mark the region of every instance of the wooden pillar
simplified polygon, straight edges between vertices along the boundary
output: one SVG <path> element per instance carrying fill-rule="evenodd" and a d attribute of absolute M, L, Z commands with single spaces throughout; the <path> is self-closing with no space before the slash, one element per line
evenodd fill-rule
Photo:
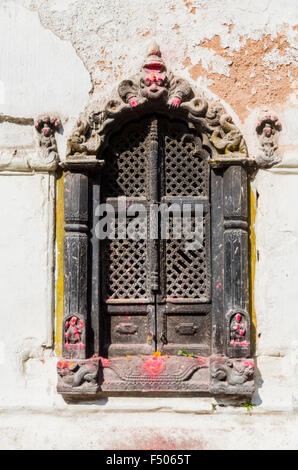
<path fill-rule="evenodd" d="M 223 210 L 224 218 L 224 313 L 226 328 L 226 352 L 229 357 L 249 357 L 250 348 L 249 293 L 248 264 L 248 212 L 247 173 L 246 168 L 242 165 L 233 165 L 232 162 L 230 166 L 224 170 L 224 206 Z"/>
<path fill-rule="evenodd" d="M 88 321 L 90 317 L 88 310 L 88 289 L 90 285 L 88 278 L 88 255 L 89 233 L 88 217 L 89 211 L 88 197 L 89 189 L 89 181 L 88 172 L 96 168 L 100 167 L 102 162 L 95 160 L 93 165 L 78 161 L 74 162 L 69 162 L 63 163 L 63 167 L 68 170 L 65 175 L 64 196 L 65 229 L 64 244 L 64 308 L 63 331 L 63 357 L 66 359 L 86 359 L 87 355 L 86 345 L 88 344 Z"/>

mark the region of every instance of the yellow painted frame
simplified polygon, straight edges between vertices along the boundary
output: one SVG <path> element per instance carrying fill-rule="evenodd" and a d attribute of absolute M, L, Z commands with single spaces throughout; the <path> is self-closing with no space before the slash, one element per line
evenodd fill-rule
<path fill-rule="evenodd" d="M 56 291 L 56 304 L 55 327 L 55 352 L 58 356 L 62 356 L 62 343 L 63 311 L 63 303 L 64 281 L 63 273 L 64 265 L 63 267 L 64 251 L 64 177 L 63 170 L 57 174 L 57 186 L 56 209 L 56 264 L 57 268 Z"/>

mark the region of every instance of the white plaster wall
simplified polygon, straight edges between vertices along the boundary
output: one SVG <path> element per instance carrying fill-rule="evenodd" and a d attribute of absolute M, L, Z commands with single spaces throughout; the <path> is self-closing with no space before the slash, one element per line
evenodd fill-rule
<path fill-rule="evenodd" d="M 17 404 L 26 402 L 26 374 L 27 362 L 30 358 L 38 357 L 42 358 L 53 345 L 53 324 L 54 302 L 52 285 L 54 280 L 53 274 L 54 226 L 53 202 L 55 197 L 54 175 L 45 174 L 18 175 L 9 173 L 0 174 L 1 225 L 0 238 L 0 251 L 1 255 L 0 274 L 1 322 L 2 328 L 1 343 L 0 372 L 3 386 L 0 393 L 0 406 Z M 35 398 L 29 395 L 31 402 L 35 400 L 39 393 L 36 389 Z"/>
<path fill-rule="evenodd" d="M 298 172 L 281 175 L 277 169 L 269 171 L 259 171 L 255 184 L 259 194 L 258 201 L 256 226 L 258 258 L 255 289 L 256 308 L 258 315 L 258 354 L 273 355 L 284 355 L 290 351 L 294 342 L 297 338 L 298 324 L 297 307 L 298 303 L 297 276 L 297 267 L 295 262 L 298 258 L 298 220 L 295 214 L 298 202 Z"/>
<path fill-rule="evenodd" d="M 39 154 L 34 126 L 0 122 L 0 195 L 1 207 L 0 260 L 1 335 L 0 346 L 0 448 L 102 448 L 187 449 L 272 448 L 297 448 L 298 370 L 297 270 L 298 224 L 295 214 L 298 203 L 298 152 L 295 102 L 291 88 L 286 99 L 267 104 L 278 114 L 283 126 L 279 145 L 284 160 L 275 169 L 259 171 L 253 183 L 253 191 L 259 195 L 255 228 L 258 257 L 254 289 L 258 336 L 256 357 L 258 390 L 253 398 L 254 408 L 251 415 L 236 401 L 229 399 L 219 402 L 212 398 L 106 398 L 87 404 L 67 404 L 56 392 L 56 359 L 52 349 L 54 302 L 54 222 L 55 184 L 54 175 L 42 171 L 31 172 L 27 163 L 28 155 Z M 142 62 L 149 38 L 156 37 L 162 48 L 165 60 L 173 70 L 194 82 L 190 69 L 184 62 L 187 56 L 193 65 L 201 59 L 203 68 L 226 77 L 230 76 L 234 58 L 204 47 L 202 41 L 220 35 L 221 46 L 236 54 L 250 38 L 262 41 L 265 33 L 274 37 L 283 33 L 289 44 L 286 58 L 279 52 L 267 58 L 268 72 L 279 63 L 287 61 L 290 68 L 294 60 L 295 1 L 217 0 L 187 2 L 183 0 L 95 1 L 79 0 L 3 0 L 0 4 L 0 28 L 1 44 L 5 44 L 0 53 L 0 112 L 13 118 L 33 118 L 42 113 L 56 113 L 62 117 L 64 131 L 57 139 L 60 158 L 64 158 L 66 142 L 77 116 L 82 112 L 89 101 L 101 100 L 120 78 L 137 72 Z M 246 107 L 247 115 L 237 117 L 238 109 L 234 102 L 228 108 L 243 131 L 251 154 L 258 150 L 254 128 L 257 117 L 265 106 Z M 196 85 L 213 86 L 213 75 L 196 80 Z M 265 90 L 270 83 L 264 75 Z M 217 404 L 215 412 L 210 403 Z"/>
<path fill-rule="evenodd" d="M 0 56 L 0 113 L 14 117 L 33 118 L 45 113 L 60 116 L 64 125 L 63 135 L 57 135 L 57 142 L 61 156 L 65 156 L 66 146 L 66 135 L 70 133 L 79 114 L 87 103 L 91 86 L 90 77 L 80 58 L 75 52 L 70 42 L 59 40 L 52 31 L 43 27 L 40 22 L 38 14 L 23 7 L 20 1 L 8 0 L 2 0 L 0 6 L 0 41 L 3 46 Z M 24 131 L 20 126 L 19 135 Z M 15 145 L 20 145 L 17 140 Z"/>
<path fill-rule="evenodd" d="M 122 449 L 129 450 L 133 449 L 148 450 L 223 450 L 293 449 L 297 447 L 297 416 L 280 417 L 265 415 L 251 416 L 244 410 L 238 410 L 228 416 L 219 411 L 214 414 L 176 413 L 171 413 L 166 410 L 156 412 L 106 412 L 103 405 L 93 409 L 59 410 L 45 410 L 44 412 L 28 410 L 18 410 L 6 412 L 2 415 L 5 419 L 6 427 L 2 442 L 6 449 L 15 449 L 16 445 L 22 449 L 58 449 L 73 450 L 96 449 L 113 450 Z"/>
<path fill-rule="evenodd" d="M 4 90 L 0 112 L 11 116 L 34 117 L 43 112 L 60 114 L 64 116 L 77 116 L 86 103 L 90 86 L 90 78 L 79 57 L 75 54 L 69 41 L 60 41 L 53 32 L 41 26 L 38 14 L 22 7 L 19 2 L 8 0 L 1 0 L 0 33 L 1 44 L 6 46 L 1 52 L 0 57 L 1 83 Z"/>

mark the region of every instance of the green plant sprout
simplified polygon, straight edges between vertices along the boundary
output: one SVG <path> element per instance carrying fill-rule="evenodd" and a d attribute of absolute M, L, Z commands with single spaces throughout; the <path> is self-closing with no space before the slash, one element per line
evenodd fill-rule
<path fill-rule="evenodd" d="M 193 357 L 198 357 L 198 356 L 194 354 L 188 353 L 183 349 L 180 349 L 177 354 L 178 356 Z"/>
<path fill-rule="evenodd" d="M 250 415 L 253 409 L 253 407 L 257 406 L 249 401 L 246 402 L 241 405 L 244 409 L 245 407 L 247 411 Z"/>

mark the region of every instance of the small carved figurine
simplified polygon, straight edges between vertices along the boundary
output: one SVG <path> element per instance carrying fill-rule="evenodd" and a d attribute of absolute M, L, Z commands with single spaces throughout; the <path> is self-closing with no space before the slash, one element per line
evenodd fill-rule
<path fill-rule="evenodd" d="M 222 114 L 219 118 L 219 127 L 214 130 L 211 136 L 211 141 L 219 153 L 226 157 L 231 156 L 231 157 L 240 156 L 246 157 L 247 153 L 246 146 L 242 135 L 240 131 L 232 121 L 232 117 L 226 114 Z"/>
<path fill-rule="evenodd" d="M 281 156 L 278 152 L 278 135 L 281 130 L 281 124 L 277 116 L 267 115 L 261 118 L 260 118 L 258 124 L 257 122 L 256 130 L 259 136 L 259 151 L 256 158 L 258 164 L 263 167 L 269 167 L 281 161 Z"/>
<path fill-rule="evenodd" d="M 78 119 L 76 128 L 72 135 L 68 141 L 68 156 L 70 155 L 74 156 L 79 155 L 96 155 L 100 147 L 101 142 L 100 137 L 96 131 L 95 127 L 96 125 L 95 116 L 91 115 L 87 123 L 85 123 L 80 119 Z M 92 119 L 94 117 L 94 124 L 93 126 Z"/>
<path fill-rule="evenodd" d="M 38 119 L 35 125 L 35 127 L 40 136 L 39 142 L 42 152 L 43 157 L 47 164 L 57 163 L 59 159 L 58 154 L 56 141 L 55 136 L 55 132 L 59 131 L 61 127 L 61 122 L 58 118 L 47 116 Z"/>
<path fill-rule="evenodd" d="M 238 343 L 244 340 L 245 339 L 246 331 L 247 327 L 245 319 L 241 313 L 237 313 L 231 318 L 230 329 L 230 337 L 231 343 L 237 342 Z"/>
<path fill-rule="evenodd" d="M 66 344 L 76 344 L 81 343 L 82 336 L 82 332 L 84 325 L 83 321 L 82 321 L 77 317 L 72 315 L 71 319 L 66 321 L 65 326 L 65 338 Z"/>
<path fill-rule="evenodd" d="M 174 77 L 172 73 L 168 71 L 161 57 L 161 53 L 158 45 L 154 42 L 149 48 L 147 57 L 142 67 L 141 74 L 131 79 L 122 81 L 119 86 L 118 91 L 120 96 L 124 102 L 129 103 L 131 107 L 135 107 L 149 100 L 163 99 L 170 106 L 175 107 L 179 107 L 182 101 L 191 97 L 192 91 L 186 80 Z"/>

